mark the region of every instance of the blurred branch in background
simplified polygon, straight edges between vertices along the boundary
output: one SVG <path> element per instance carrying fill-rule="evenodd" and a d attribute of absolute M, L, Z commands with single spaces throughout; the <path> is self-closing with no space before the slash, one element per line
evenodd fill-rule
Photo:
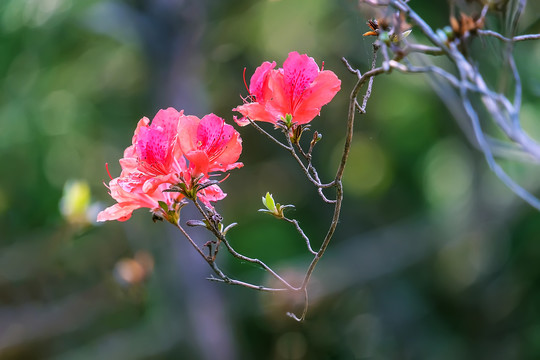
<path fill-rule="evenodd" d="M 506 20 L 505 33 L 511 34 L 506 37 L 493 30 L 484 30 L 487 15 L 496 10 L 495 3 L 486 2 L 480 13 L 470 14 L 462 12 L 458 18 L 451 15 L 449 25 L 441 29 L 433 30 L 428 23 L 409 6 L 407 1 L 389 1 L 365 0 L 368 5 L 388 7 L 386 15 L 379 19 L 372 21 L 372 32 L 363 35 L 376 35 L 384 57 L 381 69 L 388 73 L 394 69 L 406 73 L 427 73 L 434 77 L 441 77 L 449 86 L 437 90 L 469 136 L 483 153 L 490 168 L 512 191 L 540 211 L 540 200 L 515 181 L 501 166 L 495 158 L 495 153 L 503 158 L 505 153 L 520 154 L 522 158 L 529 158 L 536 162 L 540 162 L 540 144 L 521 127 L 520 112 L 522 104 L 522 83 L 513 54 L 514 44 L 520 41 L 540 39 L 540 34 L 530 34 L 514 36 L 518 21 L 525 8 L 526 0 L 508 2 L 502 8 L 503 16 Z M 494 37 L 503 43 L 498 52 L 490 55 L 502 60 L 502 69 L 497 90 L 490 87 L 478 64 L 479 60 L 471 55 L 473 43 L 477 37 Z M 426 55 L 443 55 L 454 64 L 456 70 L 448 71 L 442 67 L 432 65 L 416 66 L 412 65 L 407 56 L 412 51 L 418 58 L 422 53 Z M 404 33 L 410 27 L 406 22 L 406 18 L 411 21 L 435 47 L 426 47 L 421 44 L 410 44 Z M 489 124 L 482 124 L 483 118 L 490 119 L 497 128 L 497 133 L 505 135 L 507 141 L 502 141 L 487 135 L 484 129 Z M 508 72 L 512 74 L 512 81 L 506 81 Z M 388 54 L 389 50 L 394 54 L 392 60 Z M 421 63 L 425 64 L 430 61 L 422 58 Z M 467 119 L 467 125 L 463 124 L 462 118 Z M 434 84 L 441 81 L 434 80 Z"/>

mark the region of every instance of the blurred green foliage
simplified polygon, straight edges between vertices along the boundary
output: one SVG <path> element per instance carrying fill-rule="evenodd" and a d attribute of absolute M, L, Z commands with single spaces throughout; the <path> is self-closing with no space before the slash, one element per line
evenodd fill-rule
<path fill-rule="evenodd" d="M 0 359 L 17 359 L 532 359 L 540 357 L 540 215 L 511 194 L 492 174 L 422 75 L 391 74 L 377 77 L 366 115 L 358 116 L 355 140 L 344 181 L 346 194 L 342 219 L 334 240 L 316 272 L 310 291 L 312 301 L 306 322 L 298 325 L 283 314 L 295 308 L 297 299 L 224 286 L 204 280 L 211 272 L 181 235 L 165 224 L 153 224 L 148 213 L 140 209 L 128 222 L 97 225 L 91 220 L 96 208 L 113 204 L 102 182 L 109 180 L 104 165 L 107 161 L 114 177 L 120 171 L 117 161 L 130 142 L 137 121 L 144 116 L 152 117 L 162 107 L 173 106 L 200 117 L 212 111 L 232 122 L 232 110 L 246 94 L 242 78 L 244 66 L 249 76 L 262 61 L 274 60 L 280 65 L 291 50 L 307 53 L 342 78 L 342 91 L 312 124 L 324 137 L 316 146 L 314 161 L 324 179 L 332 178 L 343 143 L 348 94 L 356 80 L 341 64 L 342 55 L 363 72 L 370 66 L 372 39 L 362 37 L 369 13 L 360 11 L 355 0 L 208 1 L 2 0 L 0 12 L 0 206 Z M 320 244 L 330 220 L 331 208 L 323 204 L 287 153 L 263 140 L 253 128 L 239 128 L 244 141 L 243 168 L 234 172 L 222 185 L 229 196 L 216 206 L 228 222 L 240 223 L 229 233 L 231 243 L 242 253 L 262 259 L 294 280 L 310 260 L 305 245 L 291 226 L 259 212 L 261 196 L 270 191 L 281 204 L 296 204 L 290 216 L 298 219 L 315 247 Z M 540 81 L 537 65 L 540 44 L 529 42 L 516 45 L 516 56 L 524 83 L 523 123 L 532 135 L 538 136 Z M 64 186 L 76 180 L 86 181 L 91 192 L 90 210 L 66 216 Z M 269 281 L 261 270 L 233 260 L 222 251 L 220 260 L 231 276 L 259 283 Z M 447 7 L 420 0 L 410 3 L 431 25 L 442 28 L 448 21 Z M 512 174 L 533 189 L 540 187 L 538 166 L 504 163 Z M 539 6 L 531 1 L 520 31 L 539 32 Z M 195 228 L 194 234 L 202 242 L 209 235 Z M 486 64 L 496 78 L 498 66 Z M 86 202 L 84 187 L 78 201 Z M 185 221 L 196 213 L 184 211 Z"/>

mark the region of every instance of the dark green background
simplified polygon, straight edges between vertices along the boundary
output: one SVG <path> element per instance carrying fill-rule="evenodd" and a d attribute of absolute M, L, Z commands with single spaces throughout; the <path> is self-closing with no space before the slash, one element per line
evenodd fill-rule
<path fill-rule="evenodd" d="M 311 125 L 324 135 L 313 156 L 323 180 L 332 179 L 343 143 L 348 95 L 355 80 L 339 60 L 343 56 L 362 71 L 368 70 L 373 39 L 361 37 L 371 13 L 359 11 L 357 2 L 344 0 L 218 1 L 144 0 L 134 1 L 4 0 L 0 2 L 0 342 L 1 359 L 511 359 L 540 359 L 540 214 L 515 196 L 496 179 L 423 76 L 396 74 L 378 76 L 366 115 L 358 116 L 354 144 L 344 180 L 346 198 L 338 230 L 310 285 L 311 306 L 305 323 L 295 323 L 284 312 L 297 309 L 295 299 L 207 282 L 211 270 L 171 225 L 152 222 L 149 212 L 139 209 L 127 223 L 113 222 L 83 227 L 67 222 L 58 209 L 65 181 L 83 179 L 91 186 L 93 200 L 106 207 L 113 203 L 102 183 L 108 179 L 104 166 L 107 161 L 114 177 L 119 173 L 118 159 L 129 144 L 137 121 L 171 105 L 200 117 L 212 111 L 232 123 L 232 110 L 246 94 L 241 74 L 245 66 L 249 75 L 262 61 L 275 60 L 280 66 L 290 50 L 307 53 L 342 78 L 342 90 Z M 278 202 L 297 206 L 289 215 L 298 219 L 315 246 L 319 245 L 329 224 L 332 208 L 324 204 L 288 155 L 249 127 L 238 129 L 243 137 L 245 168 L 233 171 L 222 186 L 228 197 L 216 205 L 226 222 L 240 223 L 229 234 L 230 241 L 241 253 L 260 258 L 293 281 L 301 276 L 311 258 L 292 227 L 260 212 L 260 197 L 270 190 Z M 539 136 L 540 44 L 529 42 L 516 45 L 516 57 L 524 83 L 523 125 L 534 136 Z M 118 262 L 142 250 L 150 253 L 156 265 L 144 281 L 129 286 L 117 281 L 114 270 Z M 257 283 L 271 283 L 263 271 L 233 259 L 222 251 L 219 261 L 230 276 Z M 410 3 L 434 27 L 446 26 L 448 15 L 446 2 L 414 1 Z M 538 166 L 502 161 L 509 173 L 533 192 L 540 186 Z M 488 77 L 497 78 L 501 60 L 491 43 L 475 42 L 476 52 Z M 531 1 L 520 31 L 538 32 L 539 6 Z M 208 238 L 204 231 L 193 231 L 199 242 Z M 186 209 L 182 220 L 195 218 L 194 211 Z M 497 15 L 489 19 L 497 29 Z"/>

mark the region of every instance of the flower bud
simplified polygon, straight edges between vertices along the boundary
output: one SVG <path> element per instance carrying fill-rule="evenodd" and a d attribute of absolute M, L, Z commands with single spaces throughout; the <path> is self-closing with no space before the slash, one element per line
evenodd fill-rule
<path fill-rule="evenodd" d="M 389 32 L 384 31 L 380 33 L 379 36 L 380 41 L 384 42 L 385 44 L 390 45 L 390 37 L 388 33 Z"/>
<path fill-rule="evenodd" d="M 442 29 L 448 39 L 452 39 L 454 37 L 454 33 L 451 27 L 450 26 L 446 26 Z"/>
<path fill-rule="evenodd" d="M 206 223 L 200 220 L 188 220 L 186 223 L 187 226 L 193 227 L 200 226 L 207 227 Z"/>
<path fill-rule="evenodd" d="M 267 192 L 265 196 L 262 197 L 262 201 L 267 210 L 273 213 L 277 212 L 276 211 L 276 208 L 274 200 L 272 195 L 268 192 Z"/>
<path fill-rule="evenodd" d="M 440 29 L 437 29 L 436 32 L 437 37 L 444 43 L 448 42 L 448 37 L 446 33 L 447 32 Z"/>
<path fill-rule="evenodd" d="M 263 205 L 267 208 L 265 209 L 259 209 L 259 211 L 268 213 L 278 218 L 284 218 L 284 210 L 287 208 L 292 208 L 295 206 L 291 205 L 282 205 L 278 203 L 275 203 L 275 202 L 272 196 L 268 191 L 264 197 L 262 197 L 262 199 Z"/>
<path fill-rule="evenodd" d="M 286 114 L 285 118 L 283 120 L 285 124 L 288 127 L 286 128 L 290 128 L 292 126 L 292 122 L 293 118 L 291 114 Z"/>

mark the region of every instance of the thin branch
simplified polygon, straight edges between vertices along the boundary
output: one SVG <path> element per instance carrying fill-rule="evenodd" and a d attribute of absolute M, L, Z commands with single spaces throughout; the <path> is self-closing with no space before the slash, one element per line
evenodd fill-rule
<path fill-rule="evenodd" d="M 349 70 L 352 74 L 356 74 L 359 81 L 362 77 L 362 75 L 359 69 L 354 69 L 349 63 L 347 59 L 343 57 L 342 60 L 342 61 L 345 65 L 348 71 Z"/>
<path fill-rule="evenodd" d="M 194 241 L 191 237 L 179 223 L 177 223 L 176 226 L 182 233 L 186 238 L 188 241 L 204 259 L 208 262 L 209 262 L 209 259 L 203 252 L 200 248 Z"/>
<path fill-rule="evenodd" d="M 212 232 L 227 248 L 230 253 L 235 257 L 243 261 L 259 265 L 261 267 L 269 273 L 275 278 L 282 283 L 291 290 L 296 290 L 299 289 L 291 285 L 284 279 L 280 276 L 272 269 L 262 261 L 258 259 L 245 256 L 237 252 L 229 243 L 223 233 L 219 231 L 211 220 L 208 215 L 200 205 L 197 200 L 192 200 L 198 210 L 205 219 L 209 225 Z"/>
<path fill-rule="evenodd" d="M 478 35 L 494 37 L 502 41 L 507 42 L 518 42 L 523 41 L 536 40 L 540 39 L 540 34 L 528 34 L 516 36 L 510 38 L 506 37 L 499 33 L 495 31 L 491 30 L 484 30 L 480 29 L 476 31 Z"/>
<path fill-rule="evenodd" d="M 214 282 L 218 282 L 223 283 L 229 285 L 235 285 L 244 287 L 260 291 L 271 292 L 275 292 L 290 291 L 290 289 L 284 288 L 271 288 L 259 285 L 255 285 L 250 283 L 245 282 L 229 278 L 225 279 L 221 278 L 216 278 L 212 276 L 206 279 Z"/>
<path fill-rule="evenodd" d="M 479 121 L 478 116 L 467 96 L 467 87 L 460 87 L 460 93 L 463 105 L 472 123 L 474 132 L 476 136 L 478 143 L 482 150 L 486 158 L 487 163 L 500 180 L 505 184 L 515 193 L 532 206 L 540 210 L 540 201 L 526 190 L 514 181 L 502 168 L 495 160 L 490 148 L 487 142 Z M 462 80 L 466 81 L 467 74 L 463 69 L 458 67 Z"/>
<path fill-rule="evenodd" d="M 339 217 L 343 198 L 343 187 L 340 179 L 336 183 L 337 194 L 334 212 L 330 227 L 317 254 L 314 258 L 310 264 L 308 269 L 305 275 L 301 288 L 305 288 L 309 282 L 313 272 L 317 264 L 320 259 L 324 254 L 332 238 L 336 228 L 339 221 Z"/>
<path fill-rule="evenodd" d="M 353 127 L 356 107 L 355 102 L 357 96 L 360 90 L 365 83 L 369 79 L 377 75 L 381 74 L 385 72 L 382 67 L 376 67 L 365 73 L 361 76 L 355 85 L 349 97 L 349 106 L 346 136 L 342 158 L 340 164 L 336 173 L 335 179 L 341 179 L 343 175 L 344 168 L 347 161 L 353 134 Z M 342 62 L 346 63 L 346 59 L 342 58 Z M 367 101 L 368 97 L 364 96 L 364 101 Z M 378 50 L 374 50 L 375 53 Z"/>
<path fill-rule="evenodd" d="M 251 125 L 255 127 L 258 131 L 267 137 L 272 141 L 281 147 L 288 151 L 291 151 L 291 148 L 286 145 L 282 143 L 267 132 L 257 124 L 255 122 L 248 118 L 249 121 Z"/>
<path fill-rule="evenodd" d="M 372 69 L 361 76 L 359 78 L 349 97 L 349 108 L 347 122 L 346 138 L 341 161 L 335 176 L 333 183 L 336 188 L 336 199 L 333 216 L 330 226 L 318 252 L 316 253 L 307 270 L 300 288 L 304 291 L 305 300 L 302 315 L 298 317 L 292 313 L 288 313 L 289 316 L 298 321 L 304 320 L 307 312 L 309 302 L 308 301 L 307 287 L 317 264 L 325 252 L 336 230 L 340 215 L 343 198 L 343 186 L 341 180 L 343 176 L 344 170 L 348 157 L 354 131 L 354 121 L 356 109 L 356 98 L 360 89 L 365 82 L 370 78 L 370 84 L 373 77 L 384 72 L 383 68 L 376 68 L 376 54 L 379 48 L 374 45 L 374 59 L 372 62 Z M 371 85 L 364 97 L 364 106 L 369 98 L 371 91 Z M 360 74 L 352 69 L 345 58 L 341 59 L 353 73 Z"/>
<path fill-rule="evenodd" d="M 333 182 L 326 184 L 322 183 L 316 169 L 312 163 L 312 152 L 314 144 L 312 141 L 309 150 L 306 154 L 298 143 L 296 144 L 301 154 L 307 161 L 307 165 L 305 165 L 297 158 L 295 153 L 291 154 L 298 160 L 296 161 L 300 163 L 301 168 L 308 172 L 306 175 L 310 181 L 313 180 L 312 182 L 317 188 L 318 193 L 324 202 L 332 204 L 335 203 L 335 200 L 331 200 L 327 198 L 325 194 L 323 193 L 323 189 L 333 187 Z M 288 136 L 287 139 L 292 149 L 293 146 L 289 137 Z"/>
<path fill-rule="evenodd" d="M 441 40 L 427 23 L 415 12 L 405 3 L 399 0 L 389 0 L 388 5 L 392 6 L 397 9 L 408 15 L 412 22 L 416 24 L 420 29 L 428 38 L 431 42 L 442 50 L 445 54 L 449 55 L 449 50 L 445 43 Z"/>
<path fill-rule="evenodd" d="M 390 58 L 388 52 L 388 48 L 385 43 L 382 43 L 381 48 L 383 49 L 381 50 L 383 57 L 382 67 L 384 70 L 384 72 L 389 72 L 390 70 L 389 64 Z"/>
<path fill-rule="evenodd" d="M 208 278 L 208 280 L 225 283 L 230 285 L 234 285 L 241 286 L 261 291 L 275 292 L 279 291 L 290 290 L 283 288 L 270 288 L 262 286 L 252 284 L 238 280 L 232 279 L 223 273 L 223 272 L 217 265 L 213 259 L 205 255 L 198 245 L 194 241 L 191 237 L 179 223 L 177 223 L 176 226 L 182 233 L 188 241 L 197 251 L 209 265 L 219 278 L 216 278 L 212 276 Z"/>
<path fill-rule="evenodd" d="M 302 229 L 299 225 L 298 221 L 295 219 L 290 219 L 284 216 L 283 219 L 288 222 L 294 225 L 299 234 L 300 234 L 305 241 L 309 252 L 313 254 L 313 255 L 317 255 L 317 252 L 314 251 L 311 246 L 309 238 L 307 237 Z"/>
<path fill-rule="evenodd" d="M 513 103 L 514 109 L 520 109 L 522 100 L 522 91 L 521 78 L 517 69 L 514 57 L 510 52 L 508 61 L 513 74 L 515 83 L 514 90 L 514 101 Z M 519 116 L 514 119 L 514 126 L 521 128 L 519 121 Z"/>
<path fill-rule="evenodd" d="M 374 76 L 371 76 L 369 80 L 367 89 L 362 101 L 361 112 L 364 113 L 366 112 L 367 102 L 369 99 L 371 95 L 372 88 L 374 80 Z M 379 47 L 377 47 L 379 46 L 374 44 L 373 47 L 373 54 L 371 68 L 372 70 L 376 68 L 377 55 Z M 355 104 L 357 101 L 355 97 L 355 99 Z"/>
<path fill-rule="evenodd" d="M 540 34 L 525 34 L 527 35 L 522 35 L 513 37 L 512 40 L 514 42 L 526 41 L 531 40 L 536 40 L 540 39 Z"/>
<path fill-rule="evenodd" d="M 453 75 L 436 66 L 427 66 L 421 67 L 406 65 L 399 63 L 395 61 L 391 60 L 389 64 L 392 68 L 404 73 L 424 73 L 431 72 L 436 74 L 442 77 L 455 87 L 458 88 L 461 84 L 457 78 Z"/>
<path fill-rule="evenodd" d="M 444 52 L 440 47 L 434 46 L 425 46 L 427 45 L 417 44 L 407 43 L 405 49 L 403 50 L 407 53 L 410 53 L 415 52 L 424 54 L 429 55 L 433 55 L 435 56 L 444 54 Z"/>
<path fill-rule="evenodd" d="M 259 265 L 261 267 L 269 273 L 289 289 L 292 290 L 297 290 L 300 289 L 291 285 L 284 279 L 280 276 L 272 269 L 262 261 L 258 259 L 248 257 L 237 252 L 223 236 L 222 241 L 225 245 L 230 253 L 235 257 L 243 261 Z"/>
<path fill-rule="evenodd" d="M 311 173 L 309 168 L 304 165 L 302 161 L 299 157 L 294 150 L 293 144 L 292 143 L 290 137 L 286 135 L 287 141 L 290 147 L 289 151 L 293 157 L 295 159 L 310 182 L 318 188 L 318 192 L 322 199 L 327 203 L 335 203 L 335 200 L 331 200 L 326 197 L 321 189 L 329 188 L 334 186 L 334 182 L 329 183 L 325 184 L 321 183 L 318 177 L 318 175 L 314 168 L 310 166 L 313 171 Z"/>
<path fill-rule="evenodd" d="M 299 322 L 303 321 L 304 320 L 308 310 L 309 304 L 307 289 L 306 287 L 303 288 L 304 298 L 304 305 L 301 316 L 299 317 L 295 315 L 295 314 L 291 312 L 287 312 L 286 315 Z"/>
<path fill-rule="evenodd" d="M 318 193 L 319 195 L 325 203 L 331 204 L 335 204 L 336 202 L 336 200 L 328 199 L 323 192 L 323 190 L 322 188 L 318 188 Z"/>

